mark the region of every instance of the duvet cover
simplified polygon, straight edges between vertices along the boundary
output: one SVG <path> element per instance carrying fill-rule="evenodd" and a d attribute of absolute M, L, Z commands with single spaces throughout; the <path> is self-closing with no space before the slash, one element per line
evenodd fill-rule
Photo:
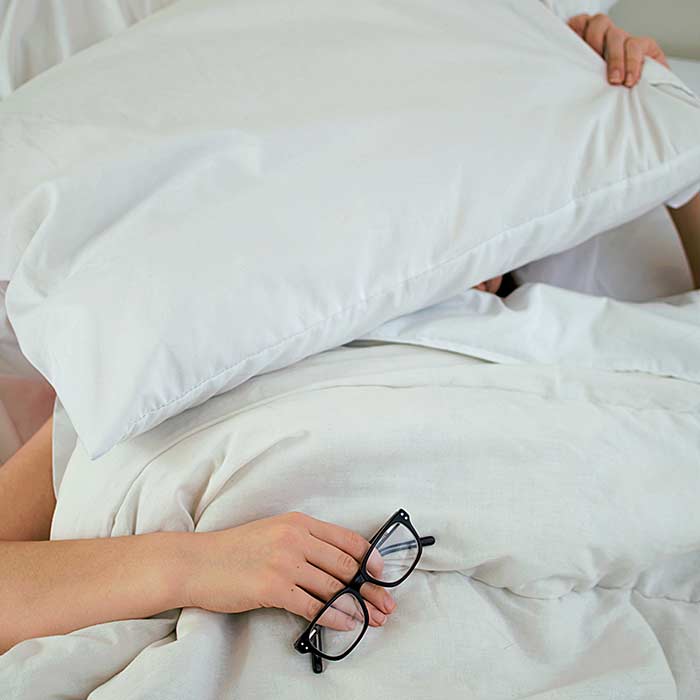
<path fill-rule="evenodd" d="M 436 536 L 413 575 L 396 590 L 398 609 L 384 629 L 370 629 L 358 649 L 318 677 L 291 645 L 306 622 L 281 610 L 259 610 L 232 616 L 195 609 L 173 610 L 150 619 L 111 622 L 61 636 L 25 641 L 0 657 L 2 698 L 200 698 L 420 698 L 693 700 L 700 692 L 700 392 L 696 367 L 700 349 L 700 298 L 697 293 L 651 305 L 618 304 L 535 285 L 504 301 L 475 292 L 383 328 L 360 343 L 335 349 L 257 378 L 176 417 L 91 462 L 79 445 L 61 482 L 53 538 L 104 537 L 161 530 L 212 530 L 295 509 L 369 534 L 400 506 L 407 509 L 419 532 Z M 496 363 L 483 358 L 494 351 L 476 317 L 498 325 L 502 355 Z M 548 340 L 541 330 L 558 328 L 551 318 L 569 319 L 566 333 Z M 626 346 L 626 368 L 614 350 Z"/>

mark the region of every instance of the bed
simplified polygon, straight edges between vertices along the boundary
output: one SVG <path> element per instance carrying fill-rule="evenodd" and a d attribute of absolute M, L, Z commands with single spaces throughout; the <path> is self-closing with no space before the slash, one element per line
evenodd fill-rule
<path fill-rule="evenodd" d="M 406 507 L 419 532 L 436 537 L 411 578 L 397 590 L 398 611 L 383 630 L 371 630 L 353 654 L 314 677 L 308 657 L 296 654 L 291 645 L 305 623 L 281 610 L 262 610 L 231 616 L 190 609 L 169 611 L 149 619 L 116 621 L 60 636 L 24 641 L 0 657 L 0 688 L 8 698 L 246 698 L 375 697 L 576 700 L 619 697 L 628 700 L 692 700 L 700 695 L 700 516 L 696 504 L 700 483 L 700 297 L 679 287 L 663 302 L 631 303 L 535 282 L 520 287 L 506 300 L 471 290 L 435 306 L 387 322 L 358 340 L 256 378 L 171 418 L 93 460 L 62 421 L 57 452 L 67 457 L 57 468 L 58 500 L 52 538 L 108 537 L 160 530 L 212 530 L 295 509 L 370 534 L 394 509 Z M 649 240 L 679 266 L 674 238 L 646 225 Z M 700 64 L 682 61 L 673 65 L 687 82 L 700 78 Z"/>
<path fill-rule="evenodd" d="M 272 609 L 230 616 L 189 609 L 140 620 L 108 623 L 67 635 L 23 642 L 0 658 L 0 684 L 12 698 L 321 697 L 354 698 L 368 693 L 409 697 L 693 699 L 700 689 L 700 520 L 696 506 L 700 417 L 698 299 L 693 294 L 678 298 L 673 319 L 658 305 L 638 308 L 532 284 L 517 292 L 507 319 L 483 306 L 505 303 L 474 290 L 442 306 L 386 325 L 361 342 L 314 356 L 291 367 L 258 378 L 185 413 L 91 461 L 80 447 L 74 452 L 60 487 L 52 537 L 113 536 L 162 529 L 215 529 L 294 509 L 368 533 L 399 506 L 407 509 L 419 531 L 437 537 L 411 578 L 397 590 L 398 611 L 384 630 L 370 630 L 354 654 L 314 677 L 308 659 L 291 648 L 304 623 L 288 613 Z M 525 332 L 546 309 L 559 307 L 563 318 L 571 313 L 573 303 L 582 319 L 565 343 L 530 343 Z M 666 353 L 642 340 L 636 354 L 625 348 L 623 367 L 617 342 L 597 331 L 621 322 L 629 323 L 631 340 L 644 333 L 665 338 Z M 478 339 L 494 335 L 470 324 L 478 316 L 499 323 L 500 353 L 511 345 L 512 361 L 501 364 L 479 359 L 496 351 Z M 597 338 L 596 347 L 581 350 L 581 339 Z M 523 318 L 511 312 L 518 308 L 530 309 Z M 70 675 L 56 671 L 70 663 Z"/>

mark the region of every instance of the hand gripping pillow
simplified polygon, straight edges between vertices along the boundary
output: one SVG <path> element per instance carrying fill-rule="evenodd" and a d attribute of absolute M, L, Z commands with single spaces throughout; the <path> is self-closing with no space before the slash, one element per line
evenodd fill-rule
<path fill-rule="evenodd" d="M 434 304 L 484 279 L 570 247 L 653 208 L 696 181 L 700 165 L 700 104 L 670 71 L 649 61 L 642 84 L 632 90 L 607 86 L 603 61 L 538 0 L 358 0 L 342 3 L 319 0 L 184 0 L 117 36 L 79 54 L 22 87 L 0 106 L 0 274 L 10 275 L 7 308 L 24 353 L 54 386 L 86 449 L 92 456 L 250 378 L 359 337 L 391 318 Z"/>

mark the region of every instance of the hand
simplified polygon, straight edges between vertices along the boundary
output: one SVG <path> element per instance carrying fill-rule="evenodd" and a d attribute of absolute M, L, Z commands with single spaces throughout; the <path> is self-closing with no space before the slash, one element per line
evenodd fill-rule
<path fill-rule="evenodd" d="M 353 578 L 370 544 L 362 537 L 346 529 L 297 512 L 251 522 L 228 530 L 195 534 L 190 541 L 185 604 L 214 611 L 234 613 L 264 607 L 282 608 L 310 620 L 318 613 L 322 605 Z M 397 606 L 385 588 L 367 583 L 362 586 L 361 593 L 367 605 L 371 626 L 381 626 Z M 339 610 L 332 609 L 324 615 L 323 624 L 334 629 L 343 630 L 350 629 L 351 620 Z M 368 569 L 375 577 L 381 573 L 383 564 L 381 556 L 377 553 L 369 558 Z"/>
<path fill-rule="evenodd" d="M 475 286 L 474 289 L 495 294 L 499 289 L 502 283 L 503 277 L 504 276 L 500 275 L 491 279 L 481 283 Z"/>
<path fill-rule="evenodd" d="M 665 54 L 653 38 L 632 36 L 615 25 L 607 15 L 601 14 L 593 15 L 581 14 L 572 18 L 567 24 L 606 61 L 609 84 L 632 87 L 639 82 L 645 57 L 648 56 L 668 67 Z"/>

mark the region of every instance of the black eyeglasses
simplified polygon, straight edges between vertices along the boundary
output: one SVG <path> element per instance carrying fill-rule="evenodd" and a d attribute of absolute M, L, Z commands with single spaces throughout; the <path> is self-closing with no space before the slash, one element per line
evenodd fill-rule
<path fill-rule="evenodd" d="M 399 509 L 378 531 L 369 541 L 371 546 L 365 555 L 357 573 L 348 586 L 336 593 L 324 606 L 295 642 L 294 647 L 299 653 L 312 655 L 312 668 L 317 674 L 323 671 L 323 659 L 338 661 L 350 654 L 364 636 L 369 623 L 368 609 L 359 591 L 363 583 L 371 583 L 384 587 L 395 587 L 404 581 L 414 570 L 420 559 L 423 547 L 433 545 L 436 539 L 432 536 L 420 537 L 411 523 L 409 514 L 403 509 Z M 367 570 L 369 559 L 373 557 L 373 566 L 381 571 L 375 578 Z M 328 626 L 332 619 L 334 627 L 343 626 L 348 629 L 340 630 Z"/>

